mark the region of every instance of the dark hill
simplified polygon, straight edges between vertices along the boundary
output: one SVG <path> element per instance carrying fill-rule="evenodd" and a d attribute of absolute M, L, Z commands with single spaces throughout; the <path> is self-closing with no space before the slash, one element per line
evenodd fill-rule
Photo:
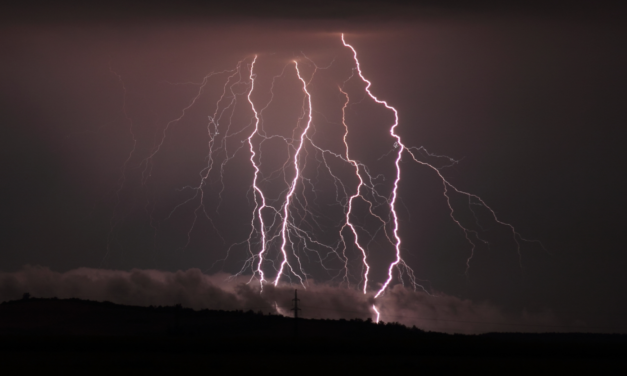
<path fill-rule="evenodd" d="M 272 371 L 274 366 L 285 372 L 287 366 L 298 368 L 303 375 L 331 369 L 388 371 L 392 369 L 402 370 L 447 369 L 462 367 L 494 369 L 512 374 L 533 372 L 543 374 L 553 370 L 598 372 L 600 368 L 619 367 L 626 369 L 627 336 L 600 334 L 541 334 L 495 333 L 480 335 L 454 335 L 426 332 L 394 323 L 380 324 L 359 320 L 326 320 L 298 319 L 298 336 L 295 336 L 294 318 L 243 311 L 196 311 L 180 307 L 140 307 L 71 299 L 25 299 L 0 304 L 0 360 L 5 366 L 30 368 L 67 367 L 88 368 L 100 364 L 99 370 L 116 370 L 138 367 L 156 372 L 204 365 L 210 369 L 255 371 L 259 370 Z"/>

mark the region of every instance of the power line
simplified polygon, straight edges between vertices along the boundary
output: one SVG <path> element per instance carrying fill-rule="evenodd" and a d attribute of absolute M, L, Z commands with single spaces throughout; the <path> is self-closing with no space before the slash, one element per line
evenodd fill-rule
<path fill-rule="evenodd" d="M 297 298 L 297 289 L 295 289 L 294 292 L 295 293 L 293 301 L 294 301 L 294 308 L 290 309 L 295 312 L 294 313 L 294 334 L 295 338 L 298 338 L 298 312 L 301 308 L 298 308 L 298 301 L 301 300 Z"/>

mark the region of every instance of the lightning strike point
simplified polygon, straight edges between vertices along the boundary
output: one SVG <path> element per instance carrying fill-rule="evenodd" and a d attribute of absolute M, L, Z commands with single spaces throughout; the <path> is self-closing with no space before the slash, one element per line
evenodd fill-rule
<path fill-rule="evenodd" d="M 380 313 L 374 304 L 373 303 L 372 308 L 376 314 L 376 316 L 375 323 L 379 323 L 380 319 Z"/>

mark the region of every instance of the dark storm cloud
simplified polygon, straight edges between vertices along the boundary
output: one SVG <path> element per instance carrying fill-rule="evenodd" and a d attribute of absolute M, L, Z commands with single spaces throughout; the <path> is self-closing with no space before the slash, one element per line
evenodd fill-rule
<path fill-rule="evenodd" d="M 179 304 L 194 309 L 235 310 L 251 310 L 289 315 L 295 286 L 283 285 L 276 287 L 269 285 L 260 293 L 258 285 L 245 276 L 235 277 L 224 274 L 206 275 L 195 269 L 173 272 L 134 269 L 128 272 L 123 271 L 81 268 L 62 273 L 56 272 L 44 267 L 28 266 L 19 271 L 11 273 L 0 273 L 0 301 L 18 300 L 26 291 L 34 297 L 76 298 L 144 306 L 162 306 Z M 564 330 L 550 313 L 538 314 L 506 315 L 500 309 L 487 303 L 479 304 L 446 295 L 432 296 L 397 285 L 375 303 L 380 307 L 382 320 L 416 326 L 424 330 L 458 333 L 476 333 L 498 331 L 555 331 Z M 374 301 L 372 297 L 355 290 L 310 282 L 307 289 L 299 289 L 303 318 L 357 318 L 364 319 L 376 317 L 371 307 Z"/>
<path fill-rule="evenodd" d="M 475 1 L 451 0 L 422 0 L 409 2 L 400 0 L 322 0 L 307 2 L 295 2 L 286 0 L 221 2 L 191 0 L 179 1 L 111 1 L 89 2 L 66 0 L 51 2 L 47 1 L 15 2 L 5 7 L 0 18 L 9 23 L 18 22 L 60 23 L 72 21 L 81 23 L 98 22 L 134 22 L 139 21 L 209 20 L 216 22 L 241 18 L 250 20 L 263 18 L 305 20 L 332 20 L 379 21 L 388 22 L 397 20 L 469 13 L 495 13 L 549 15 L 559 15 L 584 12 L 588 15 L 595 13 L 609 14 L 618 8 L 615 3 L 604 1 L 576 0 L 514 1 L 479 0 Z"/>

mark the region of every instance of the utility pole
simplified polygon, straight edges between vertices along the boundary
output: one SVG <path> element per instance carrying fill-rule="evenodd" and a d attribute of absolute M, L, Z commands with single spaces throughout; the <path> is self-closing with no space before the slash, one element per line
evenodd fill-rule
<path fill-rule="evenodd" d="M 301 308 L 298 308 L 298 303 L 299 299 L 297 297 L 297 289 L 295 289 L 295 298 L 293 299 L 294 303 L 294 308 L 290 309 L 294 311 L 294 335 L 296 339 L 298 336 L 298 312 Z"/>

